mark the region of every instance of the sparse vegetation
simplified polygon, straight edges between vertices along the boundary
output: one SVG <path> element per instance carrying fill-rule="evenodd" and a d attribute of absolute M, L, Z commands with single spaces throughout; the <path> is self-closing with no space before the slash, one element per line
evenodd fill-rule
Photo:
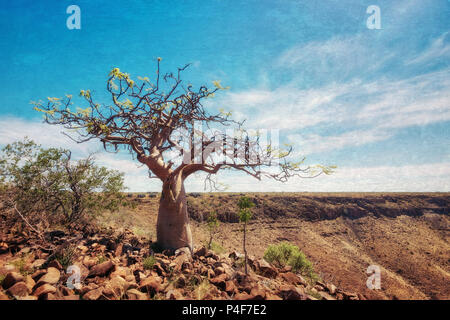
<path fill-rule="evenodd" d="M 210 245 L 210 250 L 211 250 L 217 254 L 221 254 L 225 252 L 225 249 L 218 243 L 214 241 L 212 241 Z"/>
<path fill-rule="evenodd" d="M 208 229 L 209 233 L 209 239 L 207 247 L 208 249 L 212 249 L 212 244 L 214 235 L 217 233 L 218 229 L 220 224 L 217 218 L 217 213 L 215 212 L 211 212 L 208 217 L 207 224 Z"/>
<path fill-rule="evenodd" d="M 49 227 L 49 225 L 80 223 L 86 216 L 93 216 L 105 210 L 115 210 L 121 205 L 125 205 L 124 197 L 121 192 L 124 188 L 123 183 L 123 174 L 103 167 L 96 166 L 92 156 L 77 161 L 73 161 L 69 150 L 53 148 L 46 149 L 26 138 L 23 142 L 17 142 L 10 144 L 3 148 L 0 158 L 0 174 L 3 185 L 8 187 L 1 188 L 8 202 L 8 206 L 14 216 L 19 215 L 23 224 L 36 230 Z"/>
<path fill-rule="evenodd" d="M 281 268 L 287 265 L 291 266 L 294 272 L 299 272 L 304 275 L 309 277 L 313 281 L 317 281 L 318 277 L 315 273 L 313 265 L 307 258 L 303 252 L 296 246 L 287 242 L 282 242 L 276 245 L 269 245 L 264 254 L 264 259 L 269 262 Z"/>
<path fill-rule="evenodd" d="M 246 246 L 246 240 L 247 224 L 251 218 L 252 217 L 251 208 L 254 207 L 254 203 L 247 197 L 243 196 L 244 197 L 241 197 L 238 203 L 238 206 L 240 210 L 239 213 L 239 221 L 244 224 L 243 229 L 243 247 L 245 259 L 244 265 L 245 269 L 245 274 L 248 274 L 247 262 L 248 258 Z"/>
<path fill-rule="evenodd" d="M 76 251 L 74 246 L 69 246 L 58 252 L 56 253 L 54 258 L 62 265 L 65 270 L 72 264 L 74 260 L 74 256 Z"/>
<path fill-rule="evenodd" d="M 204 279 L 195 287 L 193 291 L 195 299 L 199 300 L 203 300 L 210 290 L 211 285 L 209 281 L 206 279 Z"/>
<path fill-rule="evenodd" d="M 145 270 L 149 270 L 153 268 L 153 267 L 156 262 L 156 258 L 153 256 L 147 256 L 143 261 L 143 266 Z"/>

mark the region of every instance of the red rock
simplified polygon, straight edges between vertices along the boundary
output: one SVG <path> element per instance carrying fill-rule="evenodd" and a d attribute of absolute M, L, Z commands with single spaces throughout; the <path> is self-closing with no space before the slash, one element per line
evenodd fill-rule
<path fill-rule="evenodd" d="M 297 287 L 284 285 L 279 288 L 279 295 L 285 300 L 307 300 L 307 296 L 304 292 L 304 291 Z"/>
<path fill-rule="evenodd" d="M 252 300 L 264 300 L 266 296 L 266 294 L 265 290 L 259 287 L 255 287 L 251 289 L 250 295 L 252 298 Z"/>
<path fill-rule="evenodd" d="M 33 295 L 39 297 L 48 293 L 56 293 L 56 288 L 49 284 L 45 283 L 34 290 Z"/>
<path fill-rule="evenodd" d="M 306 286 L 307 284 L 305 280 L 301 277 L 291 272 L 287 272 L 285 273 L 281 273 L 280 276 L 282 279 L 290 284 L 295 285 L 302 285 Z"/>
<path fill-rule="evenodd" d="M 279 296 L 270 292 L 266 292 L 266 300 L 281 300 L 283 299 Z"/>
<path fill-rule="evenodd" d="M 118 276 L 117 276 L 113 278 L 105 285 L 105 288 L 103 292 L 107 296 L 120 298 L 124 295 L 129 286 L 129 285 L 122 277 Z"/>
<path fill-rule="evenodd" d="M 229 294 L 231 294 L 235 292 L 236 292 L 237 289 L 236 286 L 233 281 L 229 280 L 230 281 L 226 281 L 225 291 Z"/>
<path fill-rule="evenodd" d="M 2 285 L 5 290 L 10 288 L 11 287 L 15 284 L 19 282 L 24 281 L 24 277 L 20 273 L 14 272 L 9 272 L 5 277 L 2 283 Z"/>
<path fill-rule="evenodd" d="M 114 264 L 110 261 L 107 261 L 100 264 L 93 266 L 90 270 L 88 277 L 103 276 L 105 276 L 109 274 L 114 268 Z"/>
<path fill-rule="evenodd" d="M 153 277 L 148 277 L 148 278 L 141 280 L 139 288 L 139 290 L 143 292 L 147 292 L 153 295 L 154 294 L 161 291 L 161 282 L 159 278 Z"/>
<path fill-rule="evenodd" d="M 5 253 L 8 251 L 8 247 L 7 243 L 3 242 L 1 242 L 0 245 L 0 254 Z"/>
<path fill-rule="evenodd" d="M 29 275 L 28 274 L 25 278 L 25 282 L 29 290 L 29 292 L 32 292 L 33 287 L 35 286 L 35 282 L 31 276 Z"/>
<path fill-rule="evenodd" d="M 180 290 L 176 289 L 170 289 L 166 294 L 166 299 L 171 300 L 183 300 L 183 294 Z"/>
<path fill-rule="evenodd" d="M 17 282 L 7 290 L 7 293 L 13 296 L 23 297 L 28 295 L 29 293 L 29 289 L 26 284 L 25 282 Z"/>
<path fill-rule="evenodd" d="M 270 278 L 274 278 L 278 275 L 278 271 L 265 260 L 264 259 L 260 259 L 254 262 L 254 263 L 256 271 L 262 275 Z"/>
<path fill-rule="evenodd" d="M 114 254 L 115 257 L 120 257 L 122 255 L 123 249 L 123 243 L 120 243 L 116 248 Z"/>
<path fill-rule="evenodd" d="M 103 292 L 103 288 L 99 287 L 99 288 L 92 290 L 83 295 L 83 300 L 99 300 L 102 296 Z"/>
<path fill-rule="evenodd" d="M 245 292 L 241 292 L 243 293 L 238 293 L 234 295 L 233 299 L 236 300 L 251 300 L 252 298 L 252 296 Z"/>
<path fill-rule="evenodd" d="M 59 270 L 63 270 L 63 268 L 61 264 L 58 260 L 52 260 L 48 265 L 48 267 L 52 267 L 57 269 Z"/>
<path fill-rule="evenodd" d="M 139 291 L 140 290 L 134 289 L 129 289 L 126 294 L 128 299 L 131 300 L 148 300 L 148 296 L 144 293 Z"/>
<path fill-rule="evenodd" d="M 3 300 L 9 300 L 9 297 L 4 293 L 0 291 L 0 301 Z"/>
<path fill-rule="evenodd" d="M 80 296 L 78 295 L 66 295 L 68 296 L 64 296 L 63 299 L 64 300 L 80 300 Z"/>
<path fill-rule="evenodd" d="M 47 273 L 47 271 L 43 269 L 39 269 L 41 270 L 38 270 L 31 275 L 32 278 L 35 282 L 39 280 L 43 275 Z"/>
<path fill-rule="evenodd" d="M 200 257 L 200 256 L 204 256 L 206 255 L 208 250 L 204 247 L 199 248 L 197 251 L 195 251 L 194 255 Z"/>
<path fill-rule="evenodd" d="M 210 280 L 210 282 L 216 286 L 223 291 L 226 289 L 226 282 L 227 278 L 226 274 L 222 274 Z"/>
<path fill-rule="evenodd" d="M 53 284 L 59 283 L 58 282 L 60 278 L 60 271 L 57 269 L 53 267 L 49 267 L 47 270 L 47 273 L 40 277 L 39 281 L 37 281 L 36 288 L 44 283 Z"/>

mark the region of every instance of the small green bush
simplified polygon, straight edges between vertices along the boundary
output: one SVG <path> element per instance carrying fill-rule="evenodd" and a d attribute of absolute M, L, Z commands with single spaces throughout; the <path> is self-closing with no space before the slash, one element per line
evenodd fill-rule
<path fill-rule="evenodd" d="M 58 261 L 64 269 L 66 269 L 71 265 L 73 264 L 75 252 L 76 252 L 75 247 L 68 247 L 63 250 L 57 253 L 56 254 L 54 258 L 54 259 Z"/>
<path fill-rule="evenodd" d="M 225 249 L 218 243 L 214 241 L 212 241 L 210 246 L 210 250 L 211 250 L 215 253 L 217 254 L 221 254 L 225 252 Z"/>
<path fill-rule="evenodd" d="M 149 256 L 144 259 L 143 264 L 144 269 L 148 270 L 152 268 L 156 262 L 156 258 L 153 256 Z"/>
<path fill-rule="evenodd" d="M 314 269 L 312 264 L 307 258 L 303 252 L 296 246 L 287 242 L 282 242 L 276 245 L 269 245 L 265 252 L 264 257 L 265 260 L 280 268 L 281 268 L 287 265 L 291 266 L 294 272 L 298 272 L 311 278 L 311 280 L 317 280 L 318 276 L 314 273 Z"/>
<path fill-rule="evenodd" d="M 0 275 L 0 287 L 1 287 L 5 278 L 5 275 L 1 274 Z"/>

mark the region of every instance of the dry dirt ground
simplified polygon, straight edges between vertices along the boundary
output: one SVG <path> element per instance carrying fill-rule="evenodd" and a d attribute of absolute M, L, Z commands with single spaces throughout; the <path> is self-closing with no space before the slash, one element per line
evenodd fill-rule
<path fill-rule="evenodd" d="M 255 203 L 254 216 L 249 226 L 248 241 L 248 252 L 257 258 L 262 257 L 268 245 L 282 241 L 288 241 L 298 245 L 314 264 L 316 271 L 324 280 L 332 282 L 346 290 L 360 293 L 370 299 L 450 299 L 450 251 L 449 240 L 450 222 L 449 215 L 450 193 L 257 193 L 247 194 Z M 195 243 L 199 244 L 207 240 L 205 221 L 210 211 L 216 211 L 222 223 L 215 240 L 229 252 L 233 250 L 242 251 L 242 234 L 237 215 L 237 201 L 242 194 L 236 193 L 202 193 L 188 195 L 188 204 Z M 99 221 L 105 225 L 130 229 L 137 234 L 155 240 L 155 231 L 159 194 L 146 195 L 130 194 L 130 198 L 137 203 L 135 209 L 124 209 L 114 214 L 105 214 Z M 365 272 L 370 264 L 381 267 L 381 290 L 369 290 L 365 284 L 369 275 Z"/>

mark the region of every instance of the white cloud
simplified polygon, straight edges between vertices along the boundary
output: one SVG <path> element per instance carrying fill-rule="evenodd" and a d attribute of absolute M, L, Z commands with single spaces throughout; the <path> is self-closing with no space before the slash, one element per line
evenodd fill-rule
<path fill-rule="evenodd" d="M 220 182 L 232 187 L 227 191 L 256 192 L 348 192 L 450 192 L 450 163 L 447 162 L 416 165 L 394 166 L 360 167 L 343 167 L 339 168 L 331 175 L 323 175 L 313 179 L 304 179 L 294 178 L 285 183 L 276 182 L 272 180 L 264 179 L 260 181 L 242 174 L 232 174 L 220 173 L 217 178 Z M 186 186 L 187 191 L 191 192 L 196 191 L 203 191 L 203 180 L 199 177 L 196 179 L 191 179 L 187 181 Z"/>
<path fill-rule="evenodd" d="M 433 40 L 429 48 L 416 57 L 405 61 L 405 65 L 422 64 L 426 64 L 438 62 L 447 62 L 450 57 L 450 37 L 449 32 L 446 32 L 438 38 Z"/>
<path fill-rule="evenodd" d="M 258 129 L 287 129 L 294 133 L 290 135 L 291 142 L 301 142 L 302 147 L 309 153 L 322 152 L 349 146 L 358 146 L 369 143 L 389 139 L 401 128 L 431 124 L 450 120 L 450 69 L 446 69 L 402 80 L 393 80 L 381 79 L 371 82 L 354 81 L 341 85 L 333 84 L 314 89 L 299 89 L 289 85 L 269 90 L 255 90 L 237 93 L 231 93 L 219 103 L 231 109 L 238 109 L 240 118 L 247 118 L 247 127 Z M 323 133 L 305 134 L 297 134 L 299 130 L 306 132 L 318 126 L 325 128 Z M 331 134 L 337 130 L 344 133 Z"/>

